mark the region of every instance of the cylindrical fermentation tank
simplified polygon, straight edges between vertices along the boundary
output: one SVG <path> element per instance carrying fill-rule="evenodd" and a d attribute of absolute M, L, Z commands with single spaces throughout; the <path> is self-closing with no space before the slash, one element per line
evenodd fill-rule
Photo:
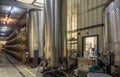
<path fill-rule="evenodd" d="M 113 0 L 113 2 L 109 4 L 107 8 L 105 10 L 105 48 L 109 50 L 110 52 L 114 54 L 114 64 L 120 66 L 120 59 L 119 61 L 120 55 L 120 0 Z"/>
<path fill-rule="evenodd" d="M 61 35 L 62 31 L 62 21 L 61 23 L 62 19 L 61 21 L 62 13 L 62 0 L 45 0 L 45 4 L 44 2 L 45 6 L 45 57 L 48 59 L 50 59 L 50 63 L 52 66 L 60 64 L 59 63 L 59 59 L 61 58 L 62 54 L 61 55 L 62 51 L 62 33 Z"/>
<path fill-rule="evenodd" d="M 39 28 L 38 33 L 38 34 L 39 38 L 38 36 L 39 40 L 38 39 L 39 43 L 39 49 L 38 47 L 39 51 L 39 57 L 43 57 L 44 47 L 44 11 L 45 10 L 41 9 L 40 14 L 39 18 L 40 17 L 39 23 L 38 21 L 39 25 L 38 30 Z"/>
<path fill-rule="evenodd" d="M 29 42 L 29 52 L 31 60 L 33 57 L 33 53 L 35 48 L 38 48 L 39 50 L 39 30 L 40 22 L 39 24 L 40 20 L 41 10 L 35 9 L 31 9 L 28 11 L 27 18 L 28 31 L 29 35 L 28 34 Z"/>

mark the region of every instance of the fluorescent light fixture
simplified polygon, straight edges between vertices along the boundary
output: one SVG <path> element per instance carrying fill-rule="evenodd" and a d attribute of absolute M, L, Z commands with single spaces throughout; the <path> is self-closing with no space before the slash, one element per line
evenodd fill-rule
<path fill-rule="evenodd" d="M 14 7 L 13 8 L 12 10 L 14 11 L 18 11 L 18 8 Z"/>
<path fill-rule="evenodd" d="M 9 11 L 12 13 L 13 13 L 13 10 Z"/>
<path fill-rule="evenodd" d="M 6 10 L 10 11 L 12 7 L 11 6 L 7 6 L 9 7 L 5 8 Z"/>
<path fill-rule="evenodd" d="M 0 35 L 7 35 L 4 33 L 0 33 Z"/>
<path fill-rule="evenodd" d="M 6 24 L 5 20 L 4 22 L 1 23 Z"/>
<path fill-rule="evenodd" d="M 5 32 L 10 30 L 10 28 L 5 26 L 0 28 L 1 30 L 1 32 Z"/>
<path fill-rule="evenodd" d="M 8 17 L 5 17 L 5 18 L 7 22 Z"/>
<path fill-rule="evenodd" d="M 32 4 L 34 0 L 17 0 L 17 1 L 29 4 Z"/>
<path fill-rule="evenodd" d="M 14 6 L 12 7 L 10 12 L 12 13 L 20 11 L 18 10 L 20 9 Z"/>
<path fill-rule="evenodd" d="M 7 22 L 8 25 L 9 21 L 9 19 Z"/>

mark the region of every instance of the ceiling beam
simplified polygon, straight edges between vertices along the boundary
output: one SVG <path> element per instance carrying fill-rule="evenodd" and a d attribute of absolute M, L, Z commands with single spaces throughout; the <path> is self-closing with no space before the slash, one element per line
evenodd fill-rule
<path fill-rule="evenodd" d="M 0 0 L 0 5 L 1 5 L 14 6 L 23 8 L 30 9 L 41 9 L 43 7 L 41 6 L 42 7 L 38 6 L 32 5 L 20 2 L 13 0 Z"/>
<path fill-rule="evenodd" d="M 17 25 L 17 24 L 24 16 L 27 12 L 27 10 L 26 10 L 17 21 L 15 25 Z"/>
<path fill-rule="evenodd" d="M 33 4 L 36 0 L 35 0 L 31 3 Z"/>

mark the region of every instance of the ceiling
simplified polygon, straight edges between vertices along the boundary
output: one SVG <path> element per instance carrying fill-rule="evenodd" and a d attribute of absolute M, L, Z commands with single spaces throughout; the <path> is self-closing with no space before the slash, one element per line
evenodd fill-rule
<path fill-rule="evenodd" d="M 26 16 L 27 10 L 34 8 L 38 8 L 37 9 L 41 7 L 43 4 L 43 0 L 0 0 L 0 40 L 5 40 L 5 38 L 7 38 L 16 28 L 25 26 L 26 24 Z"/>
<path fill-rule="evenodd" d="M 25 25 L 26 21 L 26 16 L 25 18 L 26 13 L 26 9 L 21 8 L 13 6 L 0 5 L 0 35 L 2 36 L 6 36 L 10 34 L 13 30 L 19 26 L 21 26 Z"/>

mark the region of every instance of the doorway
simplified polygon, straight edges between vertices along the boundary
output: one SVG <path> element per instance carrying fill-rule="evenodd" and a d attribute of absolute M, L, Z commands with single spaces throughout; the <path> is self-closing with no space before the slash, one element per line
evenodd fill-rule
<path fill-rule="evenodd" d="M 91 36 L 83 37 L 83 57 L 86 58 L 94 56 L 97 56 L 98 54 L 98 36 L 97 35 L 95 36 Z"/>

